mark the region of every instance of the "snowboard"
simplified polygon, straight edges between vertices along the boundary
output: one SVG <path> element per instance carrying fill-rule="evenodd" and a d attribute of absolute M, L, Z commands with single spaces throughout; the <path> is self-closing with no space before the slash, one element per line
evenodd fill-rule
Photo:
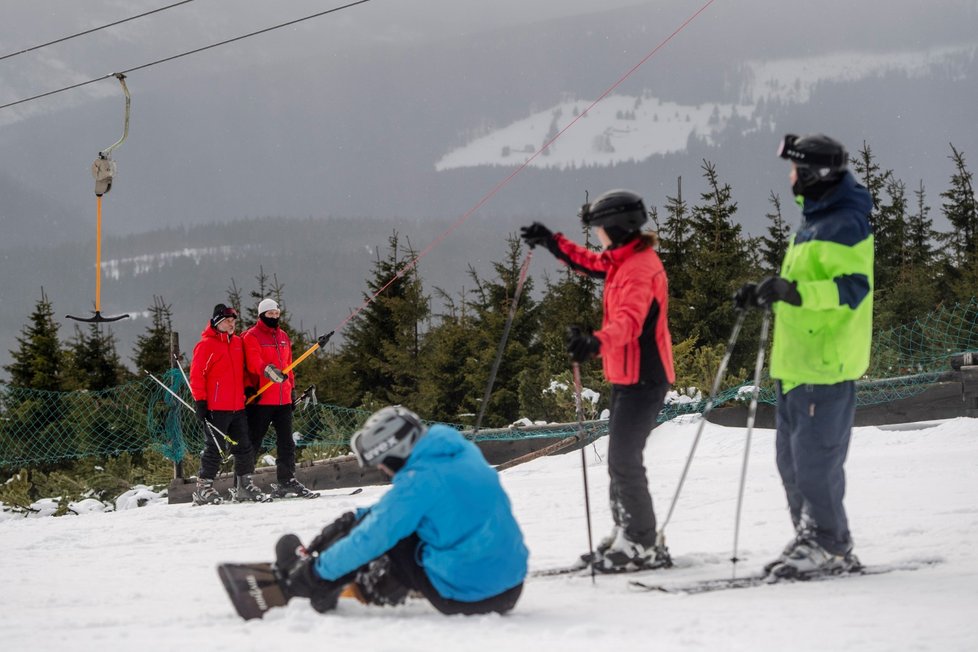
<path fill-rule="evenodd" d="M 277 579 L 271 563 L 224 563 L 218 565 L 217 570 L 222 583 L 238 615 L 247 620 L 262 618 L 269 609 L 286 605 L 288 601 Z"/>
<path fill-rule="evenodd" d="M 284 594 L 278 581 L 272 563 L 258 562 L 254 563 L 223 563 L 218 565 L 217 570 L 222 583 L 238 615 L 247 620 L 261 618 L 272 608 L 285 606 L 290 599 Z M 345 587 L 339 598 L 352 598 L 362 602 L 363 600 L 353 583 Z"/>

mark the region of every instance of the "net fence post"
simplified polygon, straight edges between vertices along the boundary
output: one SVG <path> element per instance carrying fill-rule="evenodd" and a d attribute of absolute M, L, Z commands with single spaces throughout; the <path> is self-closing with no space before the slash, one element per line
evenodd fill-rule
<path fill-rule="evenodd" d="M 180 358 L 179 333 L 171 330 L 169 340 L 169 358 L 172 369 L 176 369 Z M 182 459 L 173 461 L 173 467 L 174 479 L 183 479 L 184 475 L 183 463 Z"/>

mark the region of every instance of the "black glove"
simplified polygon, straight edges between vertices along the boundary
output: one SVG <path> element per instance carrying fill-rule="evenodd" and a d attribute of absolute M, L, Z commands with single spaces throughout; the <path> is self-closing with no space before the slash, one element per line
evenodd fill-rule
<path fill-rule="evenodd" d="M 208 408 L 208 404 L 206 400 L 197 400 L 195 403 L 195 412 L 198 419 L 203 423 L 210 421 L 211 415 Z"/>
<path fill-rule="evenodd" d="M 800 306 L 803 300 L 797 290 L 797 283 L 777 276 L 772 276 L 764 279 L 757 286 L 756 291 L 756 301 L 757 305 L 765 308 L 770 306 L 777 301 L 783 301 L 795 306 Z"/>
<path fill-rule="evenodd" d="M 318 553 L 324 551 L 334 543 L 348 534 L 356 524 L 357 520 L 354 512 L 346 512 L 331 523 L 324 527 L 320 534 L 312 540 L 308 547 L 308 551 Z"/>
<path fill-rule="evenodd" d="M 572 361 L 580 363 L 589 360 L 597 355 L 600 349 L 601 343 L 594 335 L 589 332 L 584 332 L 579 326 L 572 326 L 568 328 L 566 347 Z"/>
<path fill-rule="evenodd" d="M 316 611 L 321 613 L 335 609 L 341 592 L 351 578 L 347 576 L 336 581 L 325 580 L 317 574 L 314 567 L 317 557 L 313 556 L 307 556 L 298 558 L 282 584 L 283 593 L 287 600 L 296 597 L 308 598 Z"/>
<path fill-rule="evenodd" d="M 742 311 L 757 307 L 756 298 L 757 283 L 746 283 L 737 290 L 732 297 L 732 299 L 735 309 Z"/>
<path fill-rule="evenodd" d="M 318 346 L 323 349 L 334 333 L 336 331 L 331 331 L 324 335 L 320 336 L 317 340 Z"/>
<path fill-rule="evenodd" d="M 257 394 L 257 390 L 255 387 L 245 386 L 244 393 L 246 400 Z"/>
<path fill-rule="evenodd" d="M 298 394 L 295 388 L 292 388 L 290 396 L 290 405 L 292 406 L 293 410 L 297 407 L 296 404 L 298 400 Z"/>
<path fill-rule="evenodd" d="M 355 583 L 360 598 L 367 604 L 382 606 L 395 606 L 404 603 L 410 590 L 396 578 L 392 572 L 390 558 L 385 554 L 372 561 L 357 571 Z"/>
<path fill-rule="evenodd" d="M 292 533 L 281 536 L 276 545 L 276 560 L 273 565 L 273 571 L 280 584 L 284 587 L 289 574 L 300 559 L 304 557 L 308 556 L 306 550 L 298 536 Z"/>
<path fill-rule="evenodd" d="M 553 233 L 545 226 L 538 222 L 534 222 L 529 226 L 521 227 L 521 237 L 524 241 L 531 249 L 538 245 L 546 245 L 553 237 Z"/>

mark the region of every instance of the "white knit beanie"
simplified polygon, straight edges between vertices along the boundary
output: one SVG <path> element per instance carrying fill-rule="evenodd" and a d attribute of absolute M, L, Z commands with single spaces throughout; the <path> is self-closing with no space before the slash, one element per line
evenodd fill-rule
<path fill-rule="evenodd" d="M 258 305 L 258 314 L 260 315 L 270 310 L 279 310 L 279 306 L 276 301 L 270 298 L 264 298 Z"/>

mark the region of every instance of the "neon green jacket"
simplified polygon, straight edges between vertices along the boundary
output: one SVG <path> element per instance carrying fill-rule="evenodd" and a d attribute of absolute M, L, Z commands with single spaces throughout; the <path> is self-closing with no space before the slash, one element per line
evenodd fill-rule
<path fill-rule="evenodd" d="M 872 333 L 874 241 L 868 219 L 872 206 L 871 194 L 847 172 L 838 185 L 819 201 L 805 201 L 803 210 L 804 220 L 799 230 L 792 237 L 782 265 L 781 276 L 796 283 L 802 302 L 798 307 L 781 301 L 774 304 L 774 333 L 771 364 L 771 376 L 782 381 L 782 391 L 786 393 L 800 384 L 826 385 L 859 378 L 868 369 Z"/>

